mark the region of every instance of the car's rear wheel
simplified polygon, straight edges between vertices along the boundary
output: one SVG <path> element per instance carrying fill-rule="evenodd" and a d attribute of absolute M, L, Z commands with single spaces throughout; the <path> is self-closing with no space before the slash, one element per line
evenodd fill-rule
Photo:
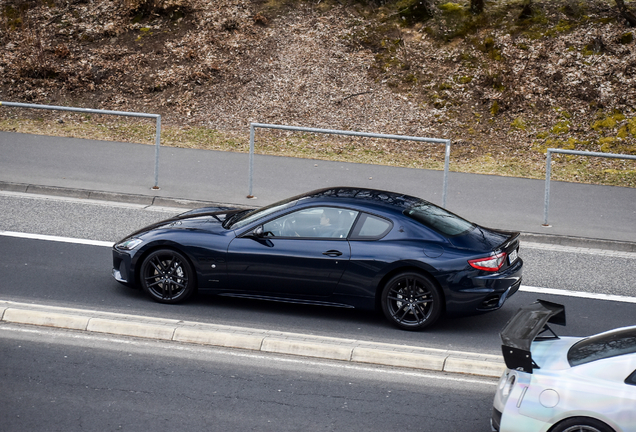
<path fill-rule="evenodd" d="M 176 251 L 171 249 L 163 249 L 152 252 L 144 259 L 141 268 L 141 287 L 156 301 L 164 303 L 176 303 L 184 300 L 192 294 L 195 288 L 195 282 L 193 270 L 187 259 L 183 255 Z"/>
<path fill-rule="evenodd" d="M 392 277 L 385 285 L 381 295 L 381 301 L 383 313 L 390 322 L 400 328 L 408 330 L 420 330 L 433 324 L 440 316 L 443 309 L 442 296 L 436 284 L 426 276 L 415 272 L 405 272 Z"/>
<path fill-rule="evenodd" d="M 592 418 L 580 417 L 575 417 L 563 421 L 550 430 L 553 432 L 614 432 L 612 428 L 602 422 Z"/>

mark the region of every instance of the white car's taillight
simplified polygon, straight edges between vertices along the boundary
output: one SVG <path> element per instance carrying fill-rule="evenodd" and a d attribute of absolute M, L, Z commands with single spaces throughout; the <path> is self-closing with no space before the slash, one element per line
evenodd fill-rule
<path fill-rule="evenodd" d="M 499 270 L 503 265 L 505 263 L 505 259 L 507 255 L 504 251 L 501 253 L 488 257 L 476 259 L 468 260 L 468 263 L 474 268 L 481 270 L 490 271 L 494 272 Z"/>
<path fill-rule="evenodd" d="M 502 397 L 505 401 L 508 398 L 514 386 L 516 381 L 516 377 L 514 374 L 510 374 L 507 379 L 503 384 L 503 388 L 501 389 Z"/>
<path fill-rule="evenodd" d="M 495 397 L 494 405 L 497 409 L 501 411 L 503 410 L 512 391 L 513 390 L 517 380 L 517 377 L 515 373 L 511 371 L 507 371 L 500 379 Z"/>

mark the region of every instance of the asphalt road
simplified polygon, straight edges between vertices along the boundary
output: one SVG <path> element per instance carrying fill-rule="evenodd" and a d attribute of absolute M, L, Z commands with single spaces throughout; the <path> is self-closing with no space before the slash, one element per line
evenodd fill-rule
<path fill-rule="evenodd" d="M 488 431 L 496 380 L 284 356 L 4 323 L 0 327 L 0 422 L 3 431 L 42 430 L 86 431 L 123 430 L 247 430 L 270 431 L 304 430 L 373 431 L 377 430 L 436 431 Z M 107 245 L 92 245 L 0 235 L 0 299 L 293 332 L 426 347 L 495 354 L 500 354 L 499 330 L 517 308 L 540 298 L 566 304 L 568 327 L 555 329 L 559 334 L 582 336 L 633 323 L 635 303 L 521 292 L 512 297 L 500 311 L 480 316 L 444 319 L 426 332 L 406 332 L 393 328 L 378 314 L 361 311 L 264 302 L 200 295 L 181 305 L 164 305 L 152 302 L 143 293 L 117 284 L 110 275 L 111 251 Z M 113 242 L 140 227 L 182 211 L 177 210 L 6 193 L 0 193 L 0 230 Z M 521 255 L 525 262 L 524 285 L 631 297 L 636 258 L 631 254 L 522 243 Z"/>
<path fill-rule="evenodd" d="M 559 330 L 560 334 L 585 335 L 617 327 L 633 324 L 635 304 L 522 292 L 516 293 L 500 311 L 484 315 L 443 320 L 426 332 L 413 333 L 394 329 L 378 314 L 360 311 L 253 301 L 201 295 L 182 305 L 163 305 L 152 302 L 142 293 L 119 285 L 110 276 L 111 253 L 109 247 L 84 245 L 0 236 L 0 296 L 5 300 L 104 310 L 108 311 L 321 335 L 494 354 L 500 354 L 499 330 L 518 308 L 540 297 L 565 304 L 568 315 L 568 327 Z M 99 240 L 113 241 L 146 224 L 167 217 L 181 210 L 171 209 L 147 209 L 137 206 L 4 194 L 0 198 L 5 217 L 0 222 L 0 230 L 25 232 Z M 548 248 L 522 246 L 521 255 L 525 262 L 523 285 L 630 296 L 636 261 L 632 255 L 607 256 L 602 253 L 571 248 L 556 251 Z"/>
<path fill-rule="evenodd" d="M 0 329 L 0 375 L 3 381 L 0 396 L 0 423 L 4 432 L 23 431 L 112 431 L 116 430 L 171 431 L 343 431 L 421 431 L 454 432 L 459 429 L 475 432 L 487 432 L 496 380 L 479 378 L 462 377 L 370 366 L 347 365 L 339 362 L 312 360 L 119 337 L 112 337 L 43 328 L 3 325 Z"/>

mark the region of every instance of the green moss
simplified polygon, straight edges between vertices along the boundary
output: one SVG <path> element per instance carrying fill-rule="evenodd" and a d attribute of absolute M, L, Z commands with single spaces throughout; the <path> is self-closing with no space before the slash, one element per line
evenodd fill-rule
<path fill-rule="evenodd" d="M 552 128 L 551 127 L 550 133 L 557 135 L 563 134 L 569 132 L 570 128 L 570 122 L 566 120 L 565 120 L 557 122 Z"/>
<path fill-rule="evenodd" d="M 612 129 L 616 126 L 618 122 L 625 120 L 625 116 L 621 111 L 615 110 L 610 114 L 605 116 L 601 110 L 597 115 L 598 119 L 591 126 L 592 130 L 598 131 L 602 129 Z"/>
<path fill-rule="evenodd" d="M 568 150 L 573 150 L 575 149 L 577 144 L 578 144 L 578 140 L 574 138 L 570 138 L 565 142 L 564 142 L 561 148 Z"/>
<path fill-rule="evenodd" d="M 458 82 L 461 84 L 466 84 L 470 83 L 473 79 L 473 77 L 471 76 L 462 76 L 457 78 L 457 82 Z"/>
<path fill-rule="evenodd" d="M 603 137 L 598 140 L 600 147 L 601 152 L 611 153 L 614 146 L 617 142 L 618 141 L 616 137 Z"/>
<path fill-rule="evenodd" d="M 523 119 L 524 118 L 518 117 L 511 123 L 511 126 L 516 129 L 523 130 L 525 131 L 527 129 L 527 125 Z"/>
<path fill-rule="evenodd" d="M 559 115 L 565 119 L 569 119 L 573 116 L 570 116 L 572 115 L 562 108 L 558 107 L 555 108 L 555 110 Z"/>
<path fill-rule="evenodd" d="M 496 116 L 499 112 L 500 108 L 498 103 L 499 102 L 495 100 L 492 104 L 490 110 L 492 116 Z"/>
<path fill-rule="evenodd" d="M 545 132 L 540 132 L 536 134 L 536 138 L 539 139 L 545 139 L 550 135 L 549 132 L 547 132 L 543 131 Z"/>
<path fill-rule="evenodd" d="M 452 15 L 458 15 L 462 14 L 465 10 L 463 6 L 457 3 L 449 2 L 439 5 L 438 4 L 438 8 L 444 12 L 444 13 Z"/>

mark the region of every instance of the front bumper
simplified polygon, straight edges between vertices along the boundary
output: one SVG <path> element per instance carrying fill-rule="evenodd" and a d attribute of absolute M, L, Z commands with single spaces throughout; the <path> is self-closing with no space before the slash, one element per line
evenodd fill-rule
<path fill-rule="evenodd" d="M 116 281 L 128 285 L 134 285 L 134 274 L 132 274 L 131 260 L 131 256 L 127 253 L 113 248 L 113 262 L 112 275 Z"/>

